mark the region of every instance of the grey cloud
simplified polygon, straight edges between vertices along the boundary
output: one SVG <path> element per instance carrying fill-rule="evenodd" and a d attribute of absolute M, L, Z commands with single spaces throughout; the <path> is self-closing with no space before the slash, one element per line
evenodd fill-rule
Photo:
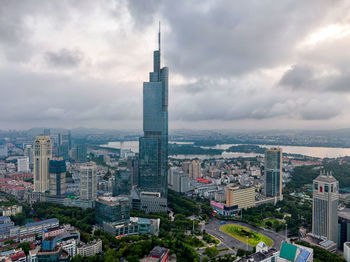
<path fill-rule="evenodd" d="M 349 71 L 345 70 L 338 71 L 337 73 L 330 74 L 326 74 L 321 70 L 315 66 L 309 65 L 295 65 L 290 69 L 285 72 L 279 82 L 279 85 L 288 87 L 295 90 L 300 90 L 320 92 L 350 92 L 350 78 Z M 331 67 L 328 71 L 332 71 Z"/>
<path fill-rule="evenodd" d="M 160 8 L 161 2 L 157 0 L 140 1 L 136 0 L 127 0 L 126 2 L 128 10 L 133 17 L 133 21 L 135 26 L 134 28 L 136 28 L 141 29 L 150 24 L 154 22 L 154 16 L 155 12 Z"/>
<path fill-rule="evenodd" d="M 48 63 L 48 64 L 59 67 L 74 67 L 79 65 L 82 61 L 84 56 L 82 52 L 76 49 L 74 50 L 69 50 L 64 48 L 56 52 L 49 52 L 49 51 L 45 53 L 45 58 Z"/>
<path fill-rule="evenodd" d="M 238 75 L 258 69 L 274 67 L 284 63 L 293 57 L 295 45 L 315 28 L 327 20 L 329 14 L 338 8 L 333 1 L 322 0 L 324 1 L 311 1 L 300 3 L 293 1 L 255 1 L 251 2 L 245 1 L 217 1 L 204 11 L 200 2 L 193 3 L 186 1 L 166 1 L 162 8 L 162 14 L 170 26 L 170 32 L 164 36 L 165 48 L 164 54 L 166 59 L 175 71 L 188 76 L 202 76 L 223 77 Z"/>
<path fill-rule="evenodd" d="M 280 81 L 279 82 L 280 85 L 283 85 L 288 86 L 294 88 L 302 88 L 308 85 L 312 85 L 312 81 L 314 77 L 314 69 L 309 66 L 303 65 L 294 65 L 292 68 L 285 72 Z"/>
<path fill-rule="evenodd" d="M 10 71 L 0 70 L 0 77 L 2 81 L 0 88 L 1 95 L 0 102 L 0 112 L 5 112 L 0 115 L 0 123 L 16 122 L 25 125 L 32 125 L 36 123 L 43 123 L 55 121 L 57 126 L 65 126 L 68 124 L 82 123 L 82 122 L 90 124 L 97 121 L 101 121 L 109 123 L 113 125 L 120 120 L 127 120 L 134 121 L 141 118 L 141 103 L 140 98 L 136 95 L 138 91 L 127 83 L 111 83 L 103 82 L 92 79 L 86 79 L 75 76 L 63 76 L 59 74 L 37 73 L 30 73 L 19 70 L 12 70 Z M 128 94 L 122 91 L 128 89 Z M 4 126 L 0 126 L 0 128 L 7 128 Z"/>
<path fill-rule="evenodd" d="M 252 120 L 273 119 L 277 119 L 281 118 L 286 119 L 313 120 L 329 120 L 343 113 L 346 103 L 346 99 L 339 94 L 327 95 L 321 93 L 312 97 L 305 96 L 305 93 L 300 91 L 285 90 L 277 88 L 259 87 L 249 91 L 241 86 L 221 86 L 216 83 L 205 83 L 209 87 L 205 92 L 189 93 L 182 88 L 177 89 L 176 93 L 176 97 L 170 107 L 170 118 L 174 120 L 187 121 L 210 121 L 214 120 L 221 121 Z"/>

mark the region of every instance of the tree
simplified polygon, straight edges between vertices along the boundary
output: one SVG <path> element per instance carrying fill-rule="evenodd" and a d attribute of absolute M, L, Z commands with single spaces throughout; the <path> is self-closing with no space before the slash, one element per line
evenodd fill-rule
<path fill-rule="evenodd" d="M 213 258 L 217 255 L 219 254 L 219 250 L 215 247 L 207 247 L 205 250 L 204 254 L 206 254 L 209 258 Z"/>
<path fill-rule="evenodd" d="M 30 243 L 28 242 L 24 242 L 20 243 L 18 247 L 20 247 L 22 249 L 26 256 L 28 256 L 30 249 Z"/>

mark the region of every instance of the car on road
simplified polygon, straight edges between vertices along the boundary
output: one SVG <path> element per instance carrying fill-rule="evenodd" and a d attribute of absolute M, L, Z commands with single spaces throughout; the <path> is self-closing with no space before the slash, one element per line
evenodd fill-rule
<path fill-rule="evenodd" d="M 226 224 L 226 221 L 220 221 L 220 223 L 221 225 Z"/>

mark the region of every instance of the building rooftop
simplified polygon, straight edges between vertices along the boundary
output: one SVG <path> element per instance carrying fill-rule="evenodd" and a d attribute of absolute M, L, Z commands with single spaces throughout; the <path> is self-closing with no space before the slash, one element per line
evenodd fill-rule
<path fill-rule="evenodd" d="M 314 180 L 314 181 L 327 182 L 329 183 L 338 182 L 332 175 L 327 175 L 321 174 L 315 179 Z"/>
<path fill-rule="evenodd" d="M 273 254 L 277 252 L 277 250 L 273 248 L 272 248 L 265 252 L 258 252 L 254 253 L 251 255 L 247 257 L 240 259 L 239 262 L 248 262 L 252 261 L 257 262 L 266 260 L 268 258 L 273 256 Z"/>
<path fill-rule="evenodd" d="M 338 210 L 338 216 L 345 219 L 350 221 L 350 210 L 349 208 L 345 208 L 342 210 Z"/>
<path fill-rule="evenodd" d="M 283 241 L 280 252 L 280 257 L 286 259 L 290 261 L 294 261 L 296 254 L 297 250 L 297 246 L 284 242 Z"/>
<path fill-rule="evenodd" d="M 37 222 L 31 223 L 26 224 L 25 227 L 37 226 L 40 225 L 47 223 L 55 223 L 57 222 L 58 224 L 58 220 L 56 218 L 53 218 L 49 219 Z"/>

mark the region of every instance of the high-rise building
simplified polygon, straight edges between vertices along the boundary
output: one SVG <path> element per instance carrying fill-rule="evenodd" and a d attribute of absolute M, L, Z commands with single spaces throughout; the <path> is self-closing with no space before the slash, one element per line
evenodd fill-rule
<path fill-rule="evenodd" d="M 97 168 L 95 164 L 96 163 L 91 162 L 84 164 L 80 167 L 80 198 L 83 200 L 96 200 L 97 182 L 96 174 Z"/>
<path fill-rule="evenodd" d="M 192 160 L 189 171 L 190 178 L 194 179 L 198 179 L 202 177 L 201 168 L 201 162 L 198 160 Z"/>
<path fill-rule="evenodd" d="M 49 190 L 49 162 L 52 158 L 52 144 L 49 136 L 45 135 L 36 136 L 34 143 L 34 150 L 33 154 L 34 158 L 34 192 L 45 192 Z"/>
<path fill-rule="evenodd" d="M 313 180 L 313 200 L 312 223 L 312 232 L 314 235 L 326 237 L 327 239 L 332 241 L 336 243 L 338 242 L 338 211 L 337 209 L 338 205 L 339 195 L 338 191 L 339 187 L 338 181 L 330 174 L 321 173 L 317 178 Z"/>
<path fill-rule="evenodd" d="M 30 166 L 32 163 L 33 165 L 33 158 L 32 145 L 26 145 L 24 152 L 25 157 L 28 157 L 29 161 Z"/>
<path fill-rule="evenodd" d="M 184 173 L 181 168 L 175 167 L 171 167 L 169 171 L 168 178 L 168 187 L 176 192 L 185 193 L 193 189 L 191 185 L 189 176 Z"/>
<path fill-rule="evenodd" d="M 25 158 L 18 158 L 17 161 L 17 171 L 20 172 L 28 172 L 30 171 L 29 166 L 29 158 L 27 157 L 23 157 Z"/>
<path fill-rule="evenodd" d="M 130 170 L 131 174 L 131 185 L 134 186 L 139 185 L 139 161 L 138 154 L 134 156 L 129 156 L 127 159 L 127 168 Z"/>
<path fill-rule="evenodd" d="M 8 155 L 8 149 L 6 141 L 0 141 L 0 157 L 7 157 Z"/>
<path fill-rule="evenodd" d="M 280 199 L 278 200 L 282 200 L 282 159 L 283 161 L 282 154 L 282 149 L 280 148 L 270 148 L 265 151 L 264 165 L 265 177 L 265 195 L 268 197 L 276 197 Z"/>
<path fill-rule="evenodd" d="M 75 145 L 72 151 L 72 158 L 77 162 L 83 163 L 87 161 L 87 145 L 84 143 L 79 143 Z"/>
<path fill-rule="evenodd" d="M 70 141 L 70 132 L 66 133 L 59 133 L 58 136 L 58 142 L 57 149 L 58 156 L 63 158 L 63 160 L 69 160 L 69 152 L 71 148 L 70 147 L 71 142 Z"/>
<path fill-rule="evenodd" d="M 65 161 L 63 160 L 50 160 L 49 164 L 50 184 L 50 194 L 53 195 L 62 195 L 66 193 L 66 168 Z"/>
<path fill-rule="evenodd" d="M 128 170 L 120 170 L 122 171 L 116 170 L 115 172 L 114 181 L 113 192 L 113 196 L 126 195 L 130 195 L 131 187 L 130 175 L 130 171 Z"/>
<path fill-rule="evenodd" d="M 160 30 L 158 35 L 159 45 L 159 49 L 153 52 L 154 64 L 153 72 L 150 71 L 149 82 L 143 82 L 143 126 L 144 136 L 139 139 L 139 185 L 142 191 L 155 192 L 161 193 L 162 197 L 167 197 L 168 153 L 168 68 L 166 67 L 161 68 L 160 32 Z"/>

